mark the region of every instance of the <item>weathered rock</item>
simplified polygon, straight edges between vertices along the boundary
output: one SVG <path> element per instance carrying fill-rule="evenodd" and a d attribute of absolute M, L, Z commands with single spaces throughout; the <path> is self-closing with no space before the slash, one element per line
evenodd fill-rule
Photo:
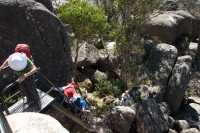
<path fill-rule="evenodd" d="M 169 116 L 170 112 L 169 105 L 168 107 L 167 103 L 163 102 L 158 104 L 160 110 L 162 111 L 163 115 L 163 116 L 165 119 L 166 121 L 167 119 L 168 123 L 171 118 Z M 172 119 L 172 121 L 173 121 L 173 120 Z"/>
<path fill-rule="evenodd" d="M 77 62 L 78 67 L 87 66 L 95 65 L 99 59 L 99 53 L 98 49 L 94 46 L 89 44 L 83 43 L 85 44 L 82 44 L 78 51 L 78 55 Z M 73 50 L 72 55 L 73 63 L 75 60 L 75 50 L 74 52 Z"/>
<path fill-rule="evenodd" d="M 96 130 L 94 131 L 97 131 L 99 133 L 113 133 L 107 126 L 105 122 L 100 118 L 93 118 L 94 123 L 92 124 L 92 128 Z"/>
<path fill-rule="evenodd" d="M 178 0 L 164 0 L 163 3 L 165 6 L 165 10 L 168 11 L 176 11 L 178 8 Z"/>
<path fill-rule="evenodd" d="M 185 120 L 178 120 L 174 122 L 174 129 L 178 132 L 179 132 L 185 129 L 189 129 L 189 125 L 187 121 Z"/>
<path fill-rule="evenodd" d="M 200 133 L 200 131 L 198 129 L 194 128 L 189 128 L 191 129 L 186 129 L 181 131 L 180 133 Z"/>
<path fill-rule="evenodd" d="M 2 65 L 2 61 L 6 59 L 9 55 L 13 53 L 15 48 L 16 44 L 21 43 L 28 43 L 30 47 L 36 66 L 41 67 L 41 72 L 51 81 L 56 84 L 65 84 L 66 82 L 71 80 L 72 70 L 72 60 L 70 55 L 71 53 L 70 45 L 68 41 L 66 32 L 63 25 L 57 17 L 45 7 L 39 3 L 32 0 L 0 0 L 0 39 L 1 43 L 0 60 Z M 7 79 L 9 82 L 13 82 L 13 78 L 10 77 L 13 73 L 6 70 L 2 73 L 6 73 L 9 75 Z M 6 85 L 0 81 L 1 86 Z"/>
<path fill-rule="evenodd" d="M 104 78 L 102 77 L 107 78 L 107 75 L 104 73 L 94 69 L 90 67 L 84 67 L 83 72 L 87 77 L 89 77 L 93 84 L 94 83 L 96 82 L 98 78 Z"/>
<path fill-rule="evenodd" d="M 104 104 L 110 105 L 114 102 L 115 98 L 113 96 L 109 95 L 110 96 L 103 97 L 102 100 Z"/>
<path fill-rule="evenodd" d="M 11 128 L 14 133 L 49 133 L 69 133 L 57 120 L 50 116 L 38 113 L 29 112 L 27 113 L 19 113 L 7 116 L 8 123 L 9 123 Z"/>
<path fill-rule="evenodd" d="M 194 60 L 196 56 L 197 53 L 198 43 L 191 42 L 189 45 L 189 49 L 188 53 L 192 58 Z"/>
<path fill-rule="evenodd" d="M 169 129 L 168 133 L 177 133 L 175 130 L 171 129 Z"/>
<path fill-rule="evenodd" d="M 155 42 L 153 40 L 149 39 L 145 39 L 142 41 L 142 45 L 144 49 L 145 53 L 144 58 L 146 59 L 150 54 L 154 46 L 155 47 L 156 46 Z"/>
<path fill-rule="evenodd" d="M 172 113 L 177 113 L 181 105 L 185 92 L 189 80 L 190 74 L 191 64 L 192 60 L 191 56 L 186 55 L 188 56 L 186 56 L 178 57 L 177 61 L 174 67 L 172 72 L 172 76 L 170 77 L 169 81 L 165 95 L 164 100 L 169 106 Z M 177 102 L 174 102 L 175 101 Z"/>
<path fill-rule="evenodd" d="M 88 77 L 84 74 L 80 72 L 78 72 L 77 80 L 79 83 L 80 84 L 85 87 L 88 91 L 92 91 L 93 84 L 92 83 Z"/>
<path fill-rule="evenodd" d="M 112 104 L 114 106 L 120 106 L 120 99 L 119 98 L 115 98 L 115 99 Z"/>
<path fill-rule="evenodd" d="M 137 87 L 135 87 L 131 90 L 131 94 L 132 98 L 136 101 L 141 100 L 147 100 L 149 98 L 154 98 L 154 100 L 158 103 L 164 102 L 163 101 L 163 100 L 165 92 L 165 87 L 163 86 L 159 86 L 161 85 L 153 86 L 141 85 Z"/>
<path fill-rule="evenodd" d="M 105 51 L 101 50 L 99 52 L 100 57 L 98 61 L 97 60 L 96 68 L 101 71 L 103 72 L 106 71 L 114 71 L 118 66 L 118 61 L 117 57 L 116 57 L 112 55 L 108 55 L 105 50 L 103 50 Z"/>
<path fill-rule="evenodd" d="M 105 121 L 107 125 L 113 132 L 118 133 L 128 133 L 129 129 L 131 128 L 131 124 L 133 121 L 135 116 L 135 112 L 130 107 L 120 106 L 116 106 L 107 116 L 105 120 Z"/>
<path fill-rule="evenodd" d="M 173 117 L 169 116 L 169 127 L 172 128 L 173 128 L 175 120 L 174 121 Z"/>
<path fill-rule="evenodd" d="M 178 11 L 167 11 L 161 14 L 152 14 L 155 16 L 152 16 L 150 20 L 147 24 L 145 33 L 151 36 L 155 36 L 158 37 L 161 42 L 166 43 L 173 45 L 174 45 L 176 41 L 182 34 L 194 37 L 197 37 L 198 35 L 198 24 L 196 18 L 189 13 L 185 11 L 180 10 Z"/>
<path fill-rule="evenodd" d="M 187 90 L 187 93 L 191 94 L 191 96 L 195 96 L 199 97 L 200 95 L 200 72 L 196 71 L 192 71 L 192 73 L 190 77 L 190 80 L 188 84 L 187 88 L 186 92 Z"/>
<path fill-rule="evenodd" d="M 150 100 L 145 100 L 138 103 L 137 108 L 136 117 L 136 128 L 138 133 L 159 133 L 168 131 L 169 127 L 169 126 L 168 117 L 166 121 L 166 118 L 164 117 L 168 116 L 165 114 L 164 116 L 164 112 L 160 109 L 158 105 L 154 100 L 155 99 L 148 99 Z"/>
<path fill-rule="evenodd" d="M 192 63 L 193 67 L 196 67 L 196 57 L 197 53 L 198 43 L 193 43 L 192 41 L 189 45 L 188 56 L 189 54 L 192 58 Z"/>
<path fill-rule="evenodd" d="M 200 104 L 200 98 L 199 97 L 191 96 L 192 97 L 188 97 L 188 103 L 195 103 Z"/>
<path fill-rule="evenodd" d="M 186 120 L 189 124 L 190 127 L 194 127 L 198 128 L 199 124 L 200 114 L 200 105 L 197 103 L 189 103 L 188 105 L 184 105 L 186 106 L 181 110 L 180 110 L 179 114 L 172 116 L 175 118 L 173 119 L 180 120 Z"/>
<path fill-rule="evenodd" d="M 52 3 L 50 0 L 35 0 L 35 1 L 40 3 L 44 5 L 49 11 L 53 12 L 53 8 Z"/>
<path fill-rule="evenodd" d="M 165 89 L 165 86 L 158 85 L 156 86 L 150 87 L 151 94 L 153 98 L 154 98 L 157 103 L 159 103 L 163 102 L 165 91 L 166 87 Z"/>
<path fill-rule="evenodd" d="M 137 87 L 135 87 L 133 88 L 131 94 L 131 95 L 134 100 L 134 101 L 138 102 L 136 101 L 143 100 L 147 100 L 149 98 L 150 92 L 150 88 L 149 90 L 150 87 L 145 85 L 141 85 Z"/>
<path fill-rule="evenodd" d="M 114 49 L 116 44 L 116 42 L 105 42 L 106 49 L 108 50 L 109 54 L 113 54 L 114 53 Z"/>
<path fill-rule="evenodd" d="M 198 119 L 198 116 L 197 115 L 200 115 L 200 105 L 198 103 L 191 103 L 185 107 L 185 110 L 189 111 L 190 113 L 193 113 L 191 112 L 191 108 L 193 110 L 194 113 L 197 113 L 195 115 L 197 116 Z M 200 117 L 200 116 L 199 117 Z"/>
<path fill-rule="evenodd" d="M 145 65 L 146 69 L 146 72 L 149 76 L 152 81 L 153 79 L 154 84 L 159 85 L 166 86 L 168 81 L 168 79 L 175 63 L 177 56 L 177 50 L 174 46 L 161 43 L 163 44 L 158 44 L 152 51 L 147 60 Z"/>

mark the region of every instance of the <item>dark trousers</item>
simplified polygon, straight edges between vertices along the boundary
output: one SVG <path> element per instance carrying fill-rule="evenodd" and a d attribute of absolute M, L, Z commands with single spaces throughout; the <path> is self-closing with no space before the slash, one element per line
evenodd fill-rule
<path fill-rule="evenodd" d="M 26 78 L 23 82 L 19 83 L 19 85 L 23 92 L 27 98 L 27 101 L 36 101 L 34 102 L 38 101 L 39 97 L 38 92 L 37 93 L 35 82 L 33 76 L 30 76 Z"/>

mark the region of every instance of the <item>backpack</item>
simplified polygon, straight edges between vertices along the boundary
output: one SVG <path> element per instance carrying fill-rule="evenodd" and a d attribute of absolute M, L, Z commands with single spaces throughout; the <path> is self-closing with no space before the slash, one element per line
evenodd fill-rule
<path fill-rule="evenodd" d="M 29 46 L 26 44 L 18 44 L 15 48 L 15 53 L 18 53 L 16 52 L 21 53 L 21 52 L 25 53 L 28 58 L 32 60 L 31 53 Z"/>

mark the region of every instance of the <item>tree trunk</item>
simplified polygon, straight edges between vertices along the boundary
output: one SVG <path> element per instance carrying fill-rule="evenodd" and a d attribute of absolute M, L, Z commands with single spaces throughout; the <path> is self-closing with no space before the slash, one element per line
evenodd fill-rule
<path fill-rule="evenodd" d="M 200 73 L 200 34 L 199 36 L 198 45 L 198 49 L 196 57 L 197 61 L 197 69 Z"/>
<path fill-rule="evenodd" d="M 77 85 L 78 84 L 77 81 L 77 74 L 78 76 L 77 71 L 77 65 L 79 53 L 78 55 L 79 48 L 84 44 L 80 44 L 79 41 L 76 41 L 76 42 L 75 46 L 76 44 L 75 52 L 75 58 L 74 62 L 73 75 L 73 83 L 74 81 Z M 78 89 L 80 94 L 82 95 L 82 93 L 79 87 Z"/>

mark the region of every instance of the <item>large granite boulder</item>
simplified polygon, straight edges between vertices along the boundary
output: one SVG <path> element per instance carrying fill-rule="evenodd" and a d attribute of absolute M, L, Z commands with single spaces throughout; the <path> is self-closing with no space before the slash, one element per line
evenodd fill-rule
<path fill-rule="evenodd" d="M 169 110 L 167 104 L 160 104 L 160 105 L 156 103 L 153 99 L 147 99 L 149 100 L 144 100 L 139 102 L 136 108 L 136 118 L 135 116 L 136 129 L 138 133 L 161 133 L 165 132 L 169 130 Z"/>
<path fill-rule="evenodd" d="M 95 65 L 99 59 L 99 53 L 98 49 L 94 46 L 90 44 L 84 43 L 85 44 L 80 44 L 80 48 L 78 50 L 77 65 L 79 67 L 88 66 Z M 72 56 L 73 62 L 75 62 L 75 58 L 77 55 L 76 56 L 76 51 L 74 51 L 76 50 L 72 51 Z"/>
<path fill-rule="evenodd" d="M 0 49 L 1 47 L 0 54 L 0 64 L 2 64 L 5 59 L 7 59 L 9 55 L 13 53 L 15 48 L 16 44 L 21 43 L 25 43 L 29 44 L 36 66 L 41 67 L 40 71 L 51 81 L 56 84 L 61 84 L 62 85 L 71 80 L 72 70 L 72 63 L 70 45 L 68 41 L 66 32 L 63 25 L 59 19 L 51 12 L 45 7 L 41 4 L 32 0 L 22 0 L 18 1 L 14 0 L 0 0 Z M 5 83 L 0 80 L 0 84 L 3 88 L 7 82 L 13 82 L 14 80 L 13 78 L 9 78 L 13 75 L 12 71 L 8 71 L 11 69 L 7 69 L 3 71 L 2 70 L 1 74 L 6 74 L 8 75 L 3 77 L 7 78 Z"/>
<path fill-rule="evenodd" d="M 166 86 L 168 81 L 168 79 L 175 63 L 177 56 L 178 52 L 176 48 L 174 46 L 162 43 L 163 44 L 158 44 L 151 52 L 147 60 L 145 65 L 146 71 L 149 76 L 154 83 L 157 84 L 161 84 L 162 86 Z"/>
<path fill-rule="evenodd" d="M 114 71 L 118 66 L 118 61 L 117 57 L 110 54 L 109 56 L 105 51 L 101 50 L 99 50 L 99 56 L 100 54 L 99 59 L 100 60 L 98 60 L 96 65 L 95 67 L 99 70 L 104 72 L 107 71 Z"/>
<path fill-rule="evenodd" d="M 165 95 L 164 99 L 165 101 L 169 106 L 172 113 L 176 113 L 178 112 L 185 94 L 186 88 L 189 81 L 190 76 L 190 72 L 192 60 L 191 56 L 187 55 L 185 56 L 178 57 L 177 61 L 175 65 L 171 74 L 171 76 L 169 80 Z M 177 102 L 174 102 L 175 101 Z"/>
<path fill-rule="evenodd" d="M 111 110 L 111 111 L 107 116 L 105 120 L 106 125 L 114 132 L 117 133 L 128 133 L 128 132 L 131 127 L 131 123 L 133 122 L 135 115 L 135 114 L 134 110 L 129 107 L 121 106 L 117 106 Z"/>
<path fill-rule="evenodd" d="M 69 131 L 64 128 L 57 120 L 50 116 L 43 114 L 30 112 L 26 113 L 28 112 L 24 113 L 13 114 L 6 117 L 9 124 L 13 133 L 49 133 L 69 133 Z"/>
<path fill-rule="evenodd" d="M 40 3 L 44 5 L 49 11 L 53 12 L 53 8 L 51 0 L 35 0 L 35 1 Z"/>
<path fill-rule="evenodd" d="M 173 45 L 175 44 L 178 38 L 182 35 L 187 35 L 191 37 L 198 37 L 198 32 L 199 34 L 198 27 L 199 23 L 197 19 L 189 13 L 185 11 L 181 10 L 177 11 L 167 11 L 160 14 L 155 15 L 155 14 L 152 15 L 146 26 L 145 34 L 147 34 L 152 37 L 156 36 L 157 37 L 158 37 L 161 42 L 166 43 Z"/>

